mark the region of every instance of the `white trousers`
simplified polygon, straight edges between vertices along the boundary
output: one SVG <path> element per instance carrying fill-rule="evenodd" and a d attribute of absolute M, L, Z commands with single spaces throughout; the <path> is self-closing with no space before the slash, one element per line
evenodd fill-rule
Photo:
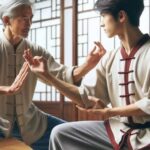
<path fill-rule="evenodd" d="M 65 123 L 57 126 L 53 129 L 51 134 L 50 141 L 49 150 L 113 150 L 113 147 L 109 139 L 103 123 L 103 121 L 81 121 L 77 122 Z M 127 150 L 127 149 L 126 145 L 122 150 Z"/>

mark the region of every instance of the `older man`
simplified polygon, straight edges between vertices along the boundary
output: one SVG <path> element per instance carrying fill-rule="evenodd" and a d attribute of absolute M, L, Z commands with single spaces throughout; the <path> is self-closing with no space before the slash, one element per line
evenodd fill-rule
<path fill-rule="evenodd" d="M 50 133 L 53 127 L 59 124 L 64 122 L 64 121 L 44 113 L 40 110 L 32 103 L 32 99 L 37 79 L 36 75 L 30 72 L 22 88 L 22 83 L 17 82 L 17 87 L 16 82 L 10 87 L 14 80 L 17 81 L 20 80 L 20 76 L 15 80 L 16 75 L 19 73 L 21 67 L 24 62 L 22 57 L 24 50 L 28 48 L 31 49 L 33 55 L 43 56 L 44 58 L 48 60 L 49 71 L 55 76 L 67 82 L 76 83 L 81 80 L 82 76 L 95 66 L 99 60 L 99 52 L 94 48 L 92 52 L 88 55 L 87 60 L 82 66 L 75 68 L 74 67 L 68 68 L 55 62 L 54 58 L 43 48 L 37 45 L 35 45 L 26 39 L 25 39 L 28 35 L 32 22 L 33 13 L 32 8 L 33 4 L 28 0 L 7 0 L 2 2 L 2 5 L 0 9 L 0 16 L 4 25 L 4 29 L 2 35 L 0 39 L 0 75 L 0 103 L 1 101 L 0 110 L 0 137 L 8 137 L 12 136 L 20 138 L 28 144 L 30 144 L 34 149 L 39 150 L 48 150 L 48 141 Z M 24 74 L 20 73 L 24 81 L 27 75 L 26 73 Z M 27 70 L 26 64 L 24 69 Z"/>

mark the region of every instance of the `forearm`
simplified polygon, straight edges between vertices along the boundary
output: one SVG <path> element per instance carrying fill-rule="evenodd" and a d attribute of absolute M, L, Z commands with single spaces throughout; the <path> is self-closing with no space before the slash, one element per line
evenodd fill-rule
<path fill-rule="evenodd" d="M 78 83 L 82 78 L 84 76 L 93 68 L 91 67 L 86 63 L 85 63 L 80 66 L 75 68 L 73 72 L 73 79 L 74 83 Z"/>
<path fill-rule="evenodd" d="M 89 72 L 89 71 L 95 67 L 102 57 L 106 52 L 105 48 L 103 46 L 100 42 L 94 42 L 95 45 L 88 55 L 87 55 L 85 63 L 80 66 L 74 70 L 73 75 L 74 83 L 79 82 L 83 76 Z"/>
<path fill-rule="evenodd" d="M 134 104 L 129 104 L 131 105 L 125 106 L 120 107 L 108 108 L 107 112 L 109 117 L 119 116 L 123 117 L 134 116 L 143 116 L 148 115 L 144 112 Z"/>
<path fill-rule="evenodd" d="M 0 86 L 0 94 L 5 94 L 6 90 L 5 92 L 5 87 L 4 86 Z"/>
<path fill-rule="evenodd" d="M 57 89 L 61 92 L 60 93 L 72 100 L 72 101 L 78 105 L 82 106 L 83 108 L 84 106 L 84 104 L 83 103 L 77 87 L 71 84 L 70 84 L 58 79 L 52 75 L 47 73 L 43 73 L 42 76 L 39 77 L 43 79 L 41 80 L 43 80 L 48 84 L 52 85 Z"/>
<path fill-rule="evenodd" d="M 10 87 L 8 86 L 0 86 L 0 94 L 3 95 L 9 95 L 10 93 Z"/>

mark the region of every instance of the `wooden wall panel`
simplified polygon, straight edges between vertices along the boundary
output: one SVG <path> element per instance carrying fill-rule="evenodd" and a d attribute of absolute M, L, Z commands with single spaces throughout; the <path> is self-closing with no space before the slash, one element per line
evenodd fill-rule
<path fill-rule="evenodd" d="M 88 114 L 79 110 L 77 110 L 77 109 L 73 103 L 69 102 L 64 102 L 64 107 L 63 105 L 64 111 L 62 114 L 61 107 L 62 109 L 62 104 L 59 103 L 61 102 L 34 102 L 38 108 L 39 108 L 45 112 L 49 114 L 51 114 L 55 116 L 65 120 L 68 121 L 73 121 L 90 120 L 99 120 L 100 118 L 99 116 L 95 116 L 95 115 Z"/>
<path fill-rule="evenodd" d="M 69 121 L 73 121 L 77 120 L 76 113 L 76 109 L 75 105 L 70 102 L 64 102 L 64 104 L 63 108 L 64 112 L 62 114 L 61 107 L 62 109 L 62 104 L 59 102 L 34 102 L 37 107 L 45 112 L 49 114 L 51 114 L 55 116 L 63 119 Z"/>

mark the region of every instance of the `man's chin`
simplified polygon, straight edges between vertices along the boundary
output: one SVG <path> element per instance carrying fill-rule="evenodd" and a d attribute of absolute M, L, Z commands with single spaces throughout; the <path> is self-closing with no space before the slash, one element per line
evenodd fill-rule
<path fill-rule="evenodd" d="M 107 34 L 108 38 L 111 38 L 115 36 L 114 34 Z"/>
<path fill-rule="evenodd" d="M 28 34 L 24 34 L 19 36 L 22 38 L 27 38 L 28 36 Z"/>

